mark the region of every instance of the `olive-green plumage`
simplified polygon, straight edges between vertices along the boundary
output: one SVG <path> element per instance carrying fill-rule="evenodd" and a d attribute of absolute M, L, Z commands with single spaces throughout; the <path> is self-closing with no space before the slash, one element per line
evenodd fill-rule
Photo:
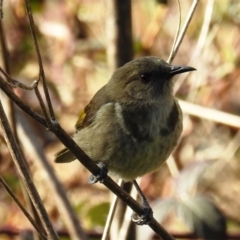
<path fill-rule="evenodd" d="M 99 90 L 92 99 L 81 114 L 76 124 L 76 132 L 73 137 L 76 142 L 94 162 L 104 162 L 108 169 L 109 173 L 117 176 L 125 180 L 132 180 L 149 172 L 156 171 L 168 157 L 176 145 L 182 130 L 182 113 L 177 101 L 173 95 L 173 86 L 172 77 L 177 74 L 195 70 L 191 67 L 170 65 L 163 60 L 157 57 L 144 57 L 132 61 L 126 64 L 115 71 L 108 83 Z M 58 163 L 69 162 L 75 159 L 74 155 L 67 149 L 64 149 L 57 154 L 55 161 Z"/>

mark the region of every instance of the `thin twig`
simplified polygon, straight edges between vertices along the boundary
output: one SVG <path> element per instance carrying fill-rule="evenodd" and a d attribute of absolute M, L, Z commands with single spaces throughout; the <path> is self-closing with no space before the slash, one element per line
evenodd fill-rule
<path fill-rule="evenodd" d="M 188 15 L 180 35 L 179 33 L 181 25 L 181 8 L 179 0 L 177 0 L 179 9 L 179 25 L 174 41 L 170 55 L 167 61 L 169 63 L 171 63 L 175 57 L 177 53 L 183 39 L 187 30 L 193 15 L 198 3 L 198 0 L 196 0 L 193 2 L 188 14 Z M 169 162 L 169 160 L 166 162 L 169 169 L 172 174 L 178 172 L 178 168 L 172 156 L 171 157 Z"/>
<path fill-rule="evenodd" d="M 10 71 L 9 56 L 9 52 L 7 48 L 5 33 L 4 28 L 2 23 L 2 19 L 0 19 L 0 38 L 1 50 L 3 66 L 6 72 L 6 73 L 10 75 Z M 7 102 L 6 106 L 7 105 L 9 109 L 7 110 L 6 110 L 8 114 L 7 114 L 10 120 L 11 125 L 15 136 L 18 141 L 18 138 L 16 128 L 16 121 L 14 109 L 13 102 L 9 99 L 5 99 L 3 100 Z M 1 8 L 3 3 L 1 3 L 0 2 Z"/>
<path fill-rule="evenodd" d="M 61 206 L 64 206 L 60 209 L 63 209 L 65 205 L 66 209 L 65 213 L 67 213 L 64 215 L 69 216 L 68 220 L 69 220 L 67 225 L 71 225 L 70 229 L 69 227 L 71 234 L 72 232 L 73 239 L 85 239 L 85 237 L 81 228 L 80 227 L 79 223 L 74 215 L 70 204 L 68 201 L 67 197 L 62 195 L 65 195 L 63 190 L 61 190 L 61 186 L 59 183 L 47 161 L 47 160 L 43 162 L 45 169 L 51 179 L 51 183 L 55 183 L 53 184 L 59 195 L 60 193 L 61 197 Z M 40 93 L 37 87 L 34 88 L 36 95 L 40 95 Z M 20 83 L 18 81 L 13 79 L 9 76 L 6 76 L 16 83 Z M 41 101 L 42 98 L 38 98 L 41 106 L 45 104 L 42 102 Z M 26 87 L 29 91 L 29 86 L 24 85 L 24 89 L 26 89 Z M 35 81 L 34 84 L 36 84 L 39 82 Z M 17 84 L 14 84 L 14 88 L 16 85 Z M 9 84 L 6 82 L 5 82 L 5 83 Z M 22 83 L 18 84 L 21 85 L 21 84 Z M 44 159 L 42 158 L 41 158 L 42 160 Z M 46 108 L 41 108 L 44 109 Z M 33 131 L 28 131 L 31 132 Z"/>
<path fill-rule="evenodd" d="M 22 83 L 12 78 L 7 71 L 4 71 L 0 66 L 0 71 L 6 78 L 6 80 L 9 80 L 5 83 L 7 84 L 11 87 L 14 88 L 18 88 L 18 87 L 25 90 L 32 90 L 36 87 L 37 83 L 37 81 L 32 81 L 34 82 L 30 85 L 29 86 Z"/>
<path fill-rule="evenodd" d="M 0 75 L 0 87 L 11 100 L 17 104 L 19 108 L 20 108 L 24 111 L 30 116 L 46 128 L 48 127 L 47 124 L 46 120 L 38 113 L 36 112 L 30 107 L 25 104 L 12 90 L 3 78 Z"/>
<path fill-rule="evenodd" d="M 41 199 L 33 183 L 31 178 L 20 150 L 18 145 L 13 135 L 7 119 L 1 102 L 0 103 L 0 116 L 1 124 L 3 131 L 4 137 L 10 151 L 12 157 L 20 175 L 26 189 L 42 221 L 44 227 L 47 233 L 49 239 L 58 240 L 58 236 L 53 227 L 48 217 L 48 215 L 41 201 Z"/>
<path fill-rule="evenodd" d="M 27 211 L 15 195 L 4 180 L 0 175 L 0 182 L 5 189 L 12 198 L 17 205 L 18 205 L 21 210 L 31 223 L 37 232 L 38 232 L 42 239 L 47 240 L 47 236 L 46 238 L 44 231 L 35 221 L 32 217 Z"/>
<path fill-rule="evenodd" d="M 123 217 L 121 228 L 120 228 L 117 240 L 128 239 L 129 239 L 129 235 L 128 237 L 130 227 L 132 226 L 130 225 L 134 223 L 131 220 L 130 222 L 130 217 L 132 214 L 132 210 L 129 208 L 127 208 L 125 212 L 124 219 Z M 135 187 L 132 187 L 131 190 L 130 195 L 135 199 L 137 199 L 139 195 Z M 137 179 L 138 183 L 143 179 L 141 178 L 139 179 Z"/>
<path fill-rule="evenodd" d="M 205 10 L 204 19 L 199 38 L 194 51 L 188 64 L 188 65 L 192 66 L 193 65 L 194 66 L 199 59 L 200 54 L 202 54 L 204 48 L 207 49 L 210 45 L 212 41 L 215 37 L 218 30 L 219 26 L 215 26 L 213 27 L 211 32 L 208 34 L 211 21 L 210 22 L 211 18 L 214 4 L 214 0 L 209 0 L 208 2 L 207 0 L 207 5 Z M 185 73 L 187 74 L 180 75 L 174 86 L 174 91 L 177 92 L 185 80 L 191 73 Z M 208 39 L 207 43 L 206 44 L 206 39 Z"/>
<path fill-rule="evenodd" d="M 9 56 L 9 54 L 7 48 L 5 36 L 5 32 L 3 28 L 2 21 L 2 19 L 0 19 L 0 34 L 1 48 L 3 63 L 4 68 L 7 73 L 10 73 Z"/>
<path fill-rule="evenodd" d="M 237 128 L 240 128 L 240 117 L 232 114 L 227 113 L 213 109 L 205 107 L 195 104 L 191 103 L 181 100 L 179 100 L 179 102 L 180 106 L 184 113 L 190 114 L 190 115 L 198 117 L 202 119 L 204 119 L 212 121 L 226 125 Z"/>
<path fill-rule="evenodd" d="M 175 35 L 174 41 L 172 47 L 169 57 L 167 61 L 170 65 L 171 64 L 176 54 L 174 56 L 174 48 L 175 50 L 177 40 L 179 36 L 179 34 L 181 27 L 181 7 L 180 2 L 181 1 L 177 0 L 179 12 L 179 21 L 177 31 Z"/>
<path fill-rule="evenodd" d="M 0 20 L 0 38 L 1 42 L 2 54 L 3 66 L 5 70 L 1 69 L 0 70 L 5 76 L 6 79 L 9 84 L 14 86 L 15 83 L 19 83 L 18 81 L 14 82 L 14 80 L 10 78 L 11 73 L 10 68 L 10 61 L 9 52 L 7 46 L 4 28 L 2 24 L 2 20 Z M 18 144 L 20 143 L 19 139 L 19 135 L 17 129 L 17 122 L 15 110 L 14 105 L 11 99 L 6 97 L 7 96 L 2 96 L 2 100 L 4 104 L 6 113 L 7 116 L 10 121 L 11 126 L 14 134 L 14 136 Z M 29 196 L 22 182 L 21 183 L 20 181 L 23 194 L 26 201 L 26 204 L 28 208 L 32 213 L 33 216 L 35 220 L 35 224 L 39 226 L 39 228 L 43 228 L 42 224 Z M 39 237 L 35 231 L 34 235 L 34 239 L 39 239 Z"/>
<path fill-rule="evenodd" d="M 28 153 L 34 160 L 39 167 L 43 169 L 47 176 L 46 182 L 51 190 L 54 197 L 55 197 L 58 209 L 67 228 L 70 236 L 72 240 L 86 240 L 87 237 L 79 222 L 78 218 L 75 213 L 68 198 L 65 190 L 62 185 L 59 181 L 54 171 L 46 157 L 44 153 L 44 150 L 39 140 L 36 136 L 31 125 L 27 124 L 23 114 L 21 111 L 18 115 L 19 121 L 19 126 L 18 131 L 21 138 L 22 142 L 24 142 L 24 147 L 23 151 L 27 151 Z"/>
<path fill-rule="evenodd" d="M 53 125 L 48 123 L 51 122 L 46 108 L 42 98 L 40 92 L 38 88 L 38 87 L 37 85 L 34 89 L 36 95 L 38 99 L 41 109 L 43 113 L 43 115 L 49 127 Z"/>
<path fill-rule="evenodd" d="M 115 211 L 117 206 L 118 200 L 119 198 L 115 195 L 114 195 L 112 200 L 110 208 L 107 219 L 105 224 L 104 231 L 102 236 L 102 240 L 107 240 L 108 238 L 112 223 L 114 215 L 115 215 Z M 123 183 L 123 181 L 121 178 L 118 182 L 118 185 L 121 187 Z"/>
<path fill-rule="evenodd" d="M 183 27 L 181 33 L 180 33 L 176 43 L 175 46 L 172 56 L 172 60 L 173 60 L 177 53 L 182 41 L 187 30 L 193 16 L 196 8 L 199 1 L 200 0 L 194 0 L 192 4 L 187 17 Z"/>
<path fill-rule="evenodd" d="M 39 67 L 39 79 L 37 80 L 41 80 L 43 84 L 43 87 L 46 100 L 48 109 L 50 116 L 51 121 L 49 121 L 48 122 L 48 118 L 46 119 L 49 126 L 52 125 L 52 121 L 55 121 L 55 116 L 52 105 L 45 77 L 45 75 L 42 60 L 38 44 L 35 28 L 34 21 L 32 14 L 32 13 L 29 2 L 28 0 L 25 0 L 25 3 L 27 11 L 28 19 L 29 19 L 30 29 L 32 36 L 36 53 L 37 55 Z M 43 111 L 46 112 L 46 110 Z M 45 109 L 45 106 L 44 107 Z"/>

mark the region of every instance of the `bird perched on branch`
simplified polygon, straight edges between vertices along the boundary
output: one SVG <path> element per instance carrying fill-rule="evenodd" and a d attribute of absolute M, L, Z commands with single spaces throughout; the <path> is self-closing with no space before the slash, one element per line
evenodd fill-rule
<path fill-rule="evenodd" d="M 156 171 L 169 156 L 176 145 L 182 130 L 182 113 L 177 100 L 173 95 L 173 84 L 172 77 L 178 74 L 195 70 L 194 68 L 186 66 L 174 66 L 157 57 L 149 56 L 151 57 L 143 57 L 129 62 L 115 71 L 107 84 L 98 91 L 80 115 L 76 124 L 76 132 L 73 137 L 75 141 L 88 156 L 95 162 L 107 168 L 110 174 L 119 177 L 126 181 L 131 181 L 149 172 Z M 76 159 L 74 155 L 66 148 L 56 154 L 55 162 L 60 163 L 70 162 Z M 90 179 L 91 184 L 99 180 L 99 175 Z"/>

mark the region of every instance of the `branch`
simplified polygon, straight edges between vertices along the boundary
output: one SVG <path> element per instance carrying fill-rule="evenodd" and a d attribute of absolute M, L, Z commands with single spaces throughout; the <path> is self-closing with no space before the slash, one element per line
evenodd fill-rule
<path fill-rule="evenodd" d="M 171 64 L 176 54 L 174 50 L 175 50 L 176 46 L 176 43 L 178 39 L 181 27 L 181 8 L 180 1 L 178 0 L 176 0 L 178 5 L 179 15 L 179 22 L 176 34 L 175 35 L 174 41 L 172 47 L 169 57 L 167 61 L 167 63 Z"/>
<path fill-rule="evenodd" d="M 185 113 L 204 119 L 219 123 L 230 126 L 236 128 L 240 128 L 240 117 L 232 114 L 227 113 L 217 110 L 205 107 L 195 104 L 187 102 L 182 100 L 178 100 L 181 108 L 183 111 Z"/>
<path fill-rule="evenodd" d="M 194 0 L 190 9 L 189 13 L 185 22 L 182 30 L 178 37 L 178 38 L 174 47 L 174 49 L 172 54 L 173 55 L 169 57 L 168 62 L 171 63 L 176 55 L 181 44 L 187 30 L 192 18 L 196 8 L 199 1 L 200 0 Z"/>
<path fill-rule="evenodd" d="M 34 206 L 25 188 L 23 186 L 22 188 L 23 194 L 26 201 L 27 208 L 29 209 L 32 214 L 34 218 L 30 219 L 31 215 L 21 206 L 19 201 L 17 201 L 15 196 L 13 196 L 13 192 L 9 192 L 12 190 L 8 188 L 7 189 L 7 185 L 2 178 L 2 184 L 12 197 L 15 201 L 17 205 L 21 208 L 23 212 L 36 229 L 38 232 L 38 229 L 44 229 L 40 219 Z M 14 83 L 14 80 L 9 76 L 11 75 L 10 66 L 10 59 L 6 41 L 6 36 L 1 18 L 0 23 L 0 37 L 2 53 L 2 58 L 3 66 L 4 70 L 0 68 L 0 70 L 5 76 L 8 81 L 9 84 Z M 17 122 L 14 105 L 14 104 L 9 97 L 8 99 L 5 95 L 2 98 L 3 104 L 5 107 L 6 115 L 10 122 L 16 142 L 20 144 L 19 137 L 17 130 Z M 46 232 L 42 232 L 41 237 L 45 239 Z M 39 236 L 37 236 L 35 231 L 34 236 L 34 238 L 39 239 Z M 25 160 L 25 156 L 23 156 L 24 160 Z M 27 165 L 27 162 L 25 161 L 26 165 Z M 21 181 L 21 185 L 23 185 L 22 183 Z M 34 223 L 32 222 L 34 219 Z"/>
<path fill-rule="evenodd" d="M 86 235 L 79 222 L 78 218 L 75 213 L 68 198 L 65 190 L 62 185 L 59 181 L 54 171 L 54 170 L 45 156 L 43 147 L 40 143 L 40 141 L 34 132 L 30 124 L 26 124 L 27 120 L 21 111 L 19 114 L 18 112 L 19 126 L 19 134 L 22 142 L 24 142 L 24 147 L 23 151 L 27 152 L 35 161 L 39 166 L 40 168 L 44 169 L 47 176 L 46 180 L 45 180 L 49 187 L 55 197 L 58 206 L 58 210 L 62 216 L 65 224 L 69 231 L 72 240 L 85 240 L 87 239 Z"/>
<path fill-rule="evenodd" d="M 48 125 L 51 125 L 51 121 L 55 121 L 55 117 L 48 89 L 45 77 L 45 75 L 42 60 L 38 44 L 35 28 L 34 21 L 32 14 L 32 13 L 29 2 L 28 0 L 25 0 L 25 4 L 29 21 L 30 26 L 30 30 L 32 35 L 33 40 L 35 49 L 37 56 L 39 68 L 39 77 L 38 81 L 41 80 L 43 84 L 43 88 L 47 104 L 48 109 L 50 116 L 50 121 L 48 115 L 49 114 L 44 114 L 45 117 L 48 123 Z M 45 105 L 41 106 L 44 112 L 46 112 Z M 41 101 L 42 101 L 41 95 L 40 98 L 41 99 L 37 98 Z"/>
<path fill-rule="evenodd" d="M 107 218 L 101 240 L 107 240 L 109 237 L 110 230 L 112 225 L 113 218 L 115 214 L 116 209 L 118 202 L 119 198 L 115 195 L 114 195 L 111 203 Z M 121 188 L 123 185 L 123 181 L 121 178 L 118 182 L 118 184 Z"/>
<path fill-rule="evenodd" d="M 48 217 L 48 215 L 41 201 L 41 199 L 33 183 L 31 178 L 20 150 L 18 145 L 13 135 L 7 119 L 2 105 L 0 101 L 0 120 L 3 131 L 4 137 L 10 151 L 12 157 L 20 175 L 24 185 L 33 203 L 35 208 L 38 213 L 40 218 L 47 233 L 49 239 L 56 240 L 58 240 L 58 236 L 53 227 Z"/>
<path fill-rule="evenodd" d="M 107 0 L 108 15 L 107 24 L 107 33 L 108 41 L 107 52 L 108 64 L 112 72 L 123 65 L 127 62 L 131 61 L 133 57 L 132 31 L 131 3 L 131 0 L 120 0 L 122 1 L 114 0 Z"/>
<path fill-rule="evenodd" d="M 46 237 L 44 232 L 31 216 L 24 207 L 12 191 L 2 177 L 0 177 L 0 182 L 5 189 L 15 202 L 19 207 L 23 213 L 28 219 L 31 223 L 35 229 L 39 234 L 43 240 L 47 240 L 47 237 Z"/>
<path fill-rule="evenodd" d="M 20 108 L 30 116 L 46 128 L 47 128 L 47 123 L 43 116 L 37 113 L 31 108 L 24 103 L 12 90 L 0 75 L 0 87 L 11 100 Z"/>

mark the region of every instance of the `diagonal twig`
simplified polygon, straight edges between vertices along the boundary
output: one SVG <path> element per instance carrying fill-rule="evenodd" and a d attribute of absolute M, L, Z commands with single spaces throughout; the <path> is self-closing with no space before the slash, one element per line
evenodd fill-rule
<path fill-rule="evenodd" d="M 114 195 L 112 200 L 110 208 L 107 219 L 105 225 L 101 240 L 107 240 L 109 236 L 109 231 L 110 233 L 111 226 L 115 212 L 118 202 L 119 198 L 115 195 Z M 123 183 L 123 181 L 121 178 L 118 182 L 118 185 L 122 187 Z"/>
<path fill-rule="evenodd" d="M 186 19 L 183 27 L 179 35 L 175 45 L 174 48 L 171 59 L 167 60 L 170 62 L 173 60 L 176 55 L 181 44 L 185 34 L 187 30 L 193 16 L 196 9 L 197 5 L 199 1 L 200 0 L 194 0 L 189 11 L 188 15 Z"/>
<path fill-rule="evenodd" d="M 43 88 L 46 100 L 49 113 L 50 117 L 50 120 L 47 112 L 47 111 L 44 105 L 42 106 L 41 106 L 46 120 L 47 120 L 48 125 L 52 125 L 52 121 L 55 121 L 55 116 L 52 105 L 45 77 L 45 75 L 42 60 L 38 44 L 36 33 L 34 25 L 34 20 L 33 18 L 31 9 L 28 0 L 25 0 L 25 4 L 29 21 L 30 26 L 30 30 L 32 35 L 33 40 L 35 49 L 37 56 L 39 68 L 39 76 L 38 81 L 42 80 Z M 41 94 L 38 99 L 42 102 Z"/>
<path fill-rule="evenodd" d="M 179 0 L 176 0 L 178 5 L 179 15 L 179 21 L 177 31 L 175 35 L 174 41 L 172 47 L 171 51 L 169 55 L 169 57 L 167 61 L 170 65 L 171 64 L 176 54 L 176 52 L 174 51 L 176 47 L 176 43 L 179 36 L 180 31 L 181 27 L 181 6 Z"/>
<path fill-rule="evenodd" d="M 0 69 L 7 81 L 7 83 L 14 86 L 15 83 L 19 83 L 20 82 L 16 81 L 10 77 L 11 72 L 10 69 L 10 62 L 9 51 L 7 47 L 6 39 L 5 35 L 6 36 L 2 22 L 2 18 L 0 21 L 0 38 L 2 51 L 2 55 L 3 67 L 5 71 L 1 68 Z M 10 121 L 14 136 L 18 144 L 20 143 L 19 139 L 19 135 L 17 129 L 17 123 L 16 114 L 15 110 L 14 105 L 11 99 L 6 97 L 7 96 L 2 96 L 2 100 L 4 105 L 5 105 L 5 109 L 7 116 Z M 23 194 L 26 201 L 26 204 L 29 210 L 31 211 L 35 221 L 33 225 L 34 227 L 38 226 L 37 229 L 43 229 L 43 227 L 39 217 L 26 190 L 22 183 L 20 181 Z M 13 199 L 17 199 L 11 195 L 10 190 L 5 187 L 6 189 L 12 197 Z M 34 233 L 34 238 L 39 239 L 39 236 Z M 26 216 L 26 210 L 24 209 L 23 211 Z M 43 233 L 41 234 L 42 236 L 46 235 L 45 231 L 43 235 Z M 19 204 L 20 203 L 15 200 L 15 201 L 19 206 Z M 4 186 L 5 182 L 2 182 L 3 187 Z M 23 157 L 25 161 L 25 156 L 23 156 Z M 31 219 L 28 220 L 31 222 Z"/>
<path fill-rule="evenodd" d="M 42 239 L 47 240 L 47 236 L 46 238 L 44 231 L 40 227 L 35 221 L 32 217 L 27 211 L 15 195 L 4 180 L 0 175 L 0 182 L 5 189 L 15 202 L 19 207 L 23 213 L 28 219 L 31 223 L 37 232 L 38 232 Z"/>
<path fill-rule="evenodd" d="M 28 153 L 35 161 L 37 165 L 45 171 L 47 177 L 45 181 L 52 192 L 52 194 L 56 200 L 56 205 L 57 203 L 59 213 L 61 214 L 65 224 L 69 232 L 69 234 L 72 240 L 86 240 L 87 238 L 86 234 L 81 225 L 75 212 L 74 211 L 68 198 L 65 189 L 59 181 L 53 169 L 45 155 L 43 147 L 40 142 L 33 130 L 32 125 L 26 124 L 26 120 L 25 115 L 20 112 L 18 114 L 19 119 L 18 132 L 22 142 L 24 142 L 24 147 L 23 151 Z"/>
<path fill-rule="evenodd" d="M 0 66 L 0 71 L 5 77 L 7 81 L 6 84 L 13 88 L 18 88 L 18 87 L 25 90 L 32 90 L 37 86 L 37 82 L 36 80 L 30 85 L 26 85 L 14 79 L 9 75 L 7 71 L 4 71 Z"/>
<path fill-rule="evenodd" d="M 48 127 L 47 124 L 46 120 L 43 117 L 43 116 L 36 112 L 30 107 L 25 104 L 12 90 L 3 78 L 0 75 L 0 87 L 11 100 L 16 104 L 24 111 L 30 116 L 46 128 Z"/>
<path fill-rule="evenodd" d="M 0 103 L 0 120 L 3 131 L 4 137 L 9 149 L 15 164 L 21 177 L 21 179 L 33 203 L 35 208 L 37 211 L 45 229 L 47 233 L 49 239 L 54 240 L 58 240 L 58 236 L 53 227 L 48 217 L 48 215 L 41 201 L 41 199 L 33 183 L 31 178 L 20 150 L 18 145 L 13 135 L 7 119 L 1 102 Z"/>

